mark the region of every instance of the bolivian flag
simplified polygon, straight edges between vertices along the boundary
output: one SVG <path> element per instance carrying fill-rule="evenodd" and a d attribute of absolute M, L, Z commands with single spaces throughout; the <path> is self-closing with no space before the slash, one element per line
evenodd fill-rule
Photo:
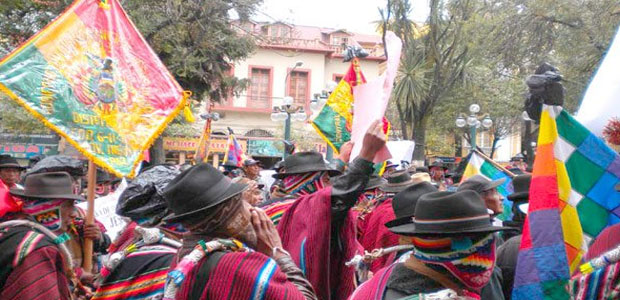
<path fill-rule="evenodd" d="M 132 170 L 142 159 L 142 154 L 184 106 L 189 93 L 184 92 L 131 22 L 117 0 L 78 0 L 41 31 L 0 61 L 0 89 L 46 125 L 64 138 L 90 160 L 118 176 L 133 176 Z"/>
<path fill-rule="evenodd" d="M 365 83 L 365 78 L 360 69 L 359 60 L 355 57 L 351 63 L 348 71 L 343 78 L 338 84 L 317 116 L 311 123 L 317 132 L 329 145 L 333 150 L 337 155 L 341 146 L 351 139 L 351 135 L 353 118 L 352 112 L 354 99 L 353 94 L 353 86 Z"/>

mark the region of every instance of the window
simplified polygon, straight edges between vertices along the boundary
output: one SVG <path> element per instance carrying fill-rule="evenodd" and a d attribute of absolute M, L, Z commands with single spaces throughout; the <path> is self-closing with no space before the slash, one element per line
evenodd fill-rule
<path fill-rule="evenodd" d="M 251 71 L 250 82 L 249 95 L 248 100 L 247 107 L 254 108 L 269 108 L 271 93 L 271 70 L 266 68 L 252 68 Z"/>
<path fill-rule="evenodd" d="M 305 106 L 307 101 L 309 98 L 309 73 L 306 71 L 292 71 L 290 75 L 288 91 L 288 95 L 294 98 L 295 104 Z"/>

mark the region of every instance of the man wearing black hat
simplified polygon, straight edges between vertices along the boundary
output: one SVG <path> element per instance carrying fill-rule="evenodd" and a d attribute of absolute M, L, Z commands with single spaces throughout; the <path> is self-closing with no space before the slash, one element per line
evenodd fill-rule
<path fill-rule="evenodd" d="M 316 299 L 311 286 L 303 276 L 302 272 L 291 259 L 288 253 L 284 250 L 276 229 L 262 210 L 254 208 L 241 199 L 241 193 L 248 187 L 233 182 L 211 166 L 206 164 L 199 164 L 181 173 L 170 182 L 162 193 L 173 214 L 165 218 L 164 221 L 181 223 L 189 232 L 184 236 L 182 246 L 177 254 L 165 288 L 165 298 L 174 299 L 218 299 L 224 297 L 231 297 L 235 299 L 249 299 L 258 295 L 263 295 L 265 299 L 280 299 L 286 295 L 292 299 Z"/>
<path fill-rule="evenodd" d="M 11 194 L 22 199 L 24 203 L 23 210 L 36 224 L 21 220 L 3 223 L 4 227 L 0 236 L 0 263 L 9 272 L 1 272 L 0 279 L 0 299 L 33 299 L 43 296 L 50 299 L 71 299 L 70 282 L 76 287 L 76 277 L 73 269 L 71 256 L 64 244 L 69 236 L 65 232 L 70 224 L 75 210 L 74 201 L 83 199 L 73 193 L 70 174 L 63 172 L 50 172 L 26 176 L 24 189 L 16 188 L 11 189 Z M 19 226 L 8 226 L 16 223 Z"/>
<path fill-rule="evenodd" d="M 376 227 L 370 229 L 366 235 L 372 235 L 374 233 L 376 242 L 370 247 L 364 250 L 371 252 L 375 249 L 382 248 L 386 248 L 400 244 L 403 244 L 403 240 L 396 234 L 391 231 L 392 228 L 397 228 L 406 224 L 411 223 L 414 216 L 415 208 L 418 198 L 425 194 L 437 191 L 437 188 L 432 185 L 429 180 L 414 183 L 395 195 L 393 198 L 386 202 L 389 210 L 384 209 L 384 203 L 373 212 L 374 217 L 369 227 Z M 370 271 L 374 273 L 380 269 L 390 264 L 394 261 L 394 256 L 385 256 L 375 259 L 370 265 Z"/>
<path fill-rule="evenodd" d="M 478 194 L 472 191 L 462 191 L 460 192 L 433 192 L 422 195 L 416 203 L 414 217 L 409 220 L 403 220 L 403 224 L 389 227 L 391 231 L 402 236 L 408 237 L 415 248 L 412 253 L 404 255 L 395 263 L 375 273 L 372 279 L 360 286 L 350 299 L 399 299 L 413 295 L 426 296 L 430 299 L 451 299 L 457 296 L 479 299 L 480 292 L 490 279 L 495 262 L 495 237 L 494 232 L 509 229 L 492 225 L 484 203 Z"/>
<path fill-rule="evenodd" d="M 440 190 L 445 190 L 448 186 L 446 182 L 445 181 L 445 175 L 448 169 L 448 168 L 441 159 L 436 159 L 433 163 L 429 165 L 429 173 L 431 177 L 433 183 L 437 185 Z"/>
<path fill-rule="evenodd" d="M 272 176 L 283 179 L 285 191 L 298 197 L 284 213 L 278 225 L 278 229 L 285 249 L 289 251 L 297 264 L 304 267 L 306 275 L 316 291 L 319 298 L 327 300 L 334 299 L 346 299 L 354 289 L 354 270 L 345 267 L 344 263 L 353 257 L 359 249 L 355 231 L 355 215 L 351 209 L 365 188 L 373 169 L 372 161 L 375 155 L 385 144 L 385 138 L 380 121 L 374 121 L 365 134 L 360 155 L 349 164 L 345 174 L 339 177 L 328 177 L 340 173 L 326 165 L 321 155 L 315 152 L 302 152 L 286 157 L 283 172 Z"/>
<path fill-rule="evenodd" d="M 398 236 L 388 230 L 384 225 L 388 221 L 393 220 L 394 216 L 392 206 L 393 197 L 415 183 L 409 174 L 407 170 L 400 170 L 392 173 L 387 179 L 386 183 L 379 187 L 383 194 L 380 198 L 375 201 L 375 205 L 371 210 L 364 218 L 359 241 L 363 248 L 367 251 L 371 251 L 378 248 L 385 248 L 398 245 Z M 381 258 L 373 262 L 370 267 L 370 271 L 374 272 L 383 267 L 386 258 Z"/>
<path fill-rule="evenodd" d="M 82 263 L 84 239 L 88 238 L 93 240 L 93 266 L 99 266 L 99 260 L 101 256 L 107 253 L 107 248 L 111 242 L 105 231 L 104 225 L 96 220 L 94 224 L 85 224 L 86 211 L 76 206 L 74 210 L 70 215 L 70 220 L 64 220 L 70 224 L 62 228 L 62 233 L 66 233 L 71 238 L 65 243 L 72 256 L 75 270 L 78 274 L 82 274 L 83 270 L 81 269 Z M 55 155 L 44 158 L 32 167 L 27 173 L 27 177 L 36 174 L 41 174 L 63 172 L 70 175 L 72 192 L 76 195 L 81 195 L 81 179 L 86 173 L 84 162 L 75 158 L 63 155 Z M 75 201 L 85 201 L 82 196 Z M 98 269 L 95 269 L 93 273 L 98 273 Z"/>

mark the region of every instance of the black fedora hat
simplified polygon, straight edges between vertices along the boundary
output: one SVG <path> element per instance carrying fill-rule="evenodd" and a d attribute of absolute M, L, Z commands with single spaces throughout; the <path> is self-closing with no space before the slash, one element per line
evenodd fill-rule
<path fill-rule="evenodd" d="M 392 193 L 398 193 L 404 190 L 410 186 L 414 183 L 410 175 L 407 170 L 398 171 L 393 173 L 389 175 L 387 179 L 387 183 L 383 185 L 380 189 L 385 192 Z"/>
<path fill-rule="evenodd" d="M 26 168 L 20 165 L 19 164 L 16 159 L 11 156 L 7 155 L 0 155 L 0 169 L 3 168 L 13 168 L 22 170 Z"/>
<path fill-rule="evenodd" d="M 458 191 L 470 190 L 475 191 L 480 194 L 485 191 L 492 190 L 490 189 L 496 188 L 501 185 L 505 182 L 505 178 L 501 178 L 497 180 L 492 181 L 481 175 L 474 175 L 463 182 L 459 186 L 457 190 Z"/>
<path fill-rule="evenodd" d="M 514 192 L 506 197 L 511 201 L 529 201 L 529 192 L 532 175 L 530 174 L 525 174 L 523 175 L 519 175 L 514 177 L 512 181 Z"/>
<path fill-rule="evenodd" d="M 321 171 L 326 171 L 331 176 L 336 176 L 341 174 L 341 172 L 332 168 L 326 164 L 321 154 L 314 151 L 310 151 L 306 152 L 299 152 L 285 158 L 281 172 L 271 175 L 277 179 L 281 179 L 291 175 L 301 174 L 305 173 Z"/>
<path fill-rule="evenodd" d="M 388 181 L 381 177 L 376 175 L 372 175 L 370 178 L 366 187 L 365 190 L 370 190 L 374 189 L 379 188 L 387 183 L 387 182 Z"/>
<path fill-rule="evenodd" d="M 231 180 L 209 164 L 199 164 L 188 169 L 182 172 L 171 181 L 170 181 L 162 193 L 169 207 L 173 214 L 163 219 L 167 221 L 175 222 L 205 211 L 244 191 L 248 185 L 242 184 L 232 183 Z"/>
<path fill-rule="evenodd" d="M 418 200 L 422 195 L 438 191 L 436 187 L 428 182 L 424 181 L 410 186 L 401 192 L 395 195 L 392 201 L 392 207 L 395 215 L 395 219 L 386 223 L 385 226 L 389 228 L 390 231 L 397 234 L 401 234 L 401 232 L 409 232 L 413 223 L 413 218 L 415 214 L 415 208 Z"/>
<path fill-rule="evenodd" d="M 487 233 L 505 230 L 513 230 L 513 228 L 507 227 L 493 226 L 488 212 L 484 202 L 477 192 L 469 190 L 455 192 L 435 192 L 422 195 L 417 202 L 415 210 L 415 217 L 407 232 L 399 232 L 399 234 L 408 236 L 427 235 L 446 235 L 448 236 L 466 233 Z"/>
<path fill-rule="evenodd" d="M 49 172 L 47 173 L 40 173 L 28 175 L 25 179 L 24 188 L 13 188 L 10 190 L 10 194 L 24 198 L 47 199 L 71 199 L 84 201 L 85 199 L 82 197 L 73 193 L 72 177 L 66 172 Z"/>

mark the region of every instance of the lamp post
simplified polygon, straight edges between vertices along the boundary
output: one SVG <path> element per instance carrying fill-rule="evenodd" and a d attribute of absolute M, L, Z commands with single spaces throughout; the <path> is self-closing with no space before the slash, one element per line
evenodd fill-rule
<path fill-rule="evenodd" d="M 303 106 L 297 106 L 293 105 L 293 98 L 289 96 L 285 96 L 283 100 L 283 105 L 279 106 L 274 106 L 271 115 L 271 121 L 278 122 L 285 121 L 285 129 L 284 137 L 285 141 L 290 141 L 290 134 L 291 120 L 302 122 L 306 120 L 307 116 L 304 110 Z M 286 157 L 287 153 L 288 152 L 284 151 L 283 157 Z"/>
<path fill-rule="evenodd" d="M 459 128 L 465 128 L 465 126 L 468 126 L 470 131 L 470 139 L 471 151 L 474 151 L 476 148 L 476 139 L 477 129 L 481 127 L 484 129 L 488 129 L 493 126 L 493 122 L 488 113 L 481 116 L 477 116 L 480 111 L 480 106 L 477 104 L 472 104 L 469 108 L 470 115 L 468 116 L 464 113 L 460 113 L 455 121 L 455 125 Z"/>

